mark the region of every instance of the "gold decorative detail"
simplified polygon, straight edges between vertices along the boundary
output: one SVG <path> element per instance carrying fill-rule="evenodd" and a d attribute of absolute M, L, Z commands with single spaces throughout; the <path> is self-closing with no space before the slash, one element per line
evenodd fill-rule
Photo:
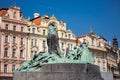
<path fill-rule="evenodd" d="M 58 20 L 57 19 L 54 15 L 54 13 L 50 18 L 50 19 L 54 20 Z"/>
<path fill-rule="evenodd" d="M 69 28 L 67 31 L 68 33 L 72 33 L 72 32 Z"/>

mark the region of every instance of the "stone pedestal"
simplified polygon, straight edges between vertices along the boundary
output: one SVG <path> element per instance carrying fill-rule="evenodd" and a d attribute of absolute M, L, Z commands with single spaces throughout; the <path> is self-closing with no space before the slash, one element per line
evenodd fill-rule
<path fill-rule="evenodd" d="M 104 80 L 113 80 L 113 74 L 110 72 L 102 72 L 101 75 L 103 79 L 104 77 Z"/>
<path fill-rule="evenodd" d="M 103 80 L 100 73 L 99 68 L 98 66 L 90 64 L 86 64 L 70 63 L 58 63 L 54 64 L 46 64 L 42 65 L 42 67 L 40 71 L 36 72 L 15 72 L 14 75 L 13 80 Z"/>

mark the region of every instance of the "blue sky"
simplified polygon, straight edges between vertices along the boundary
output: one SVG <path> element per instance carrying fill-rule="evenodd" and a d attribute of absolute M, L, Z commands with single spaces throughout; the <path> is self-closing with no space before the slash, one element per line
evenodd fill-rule
<path fill-rule="evenodd" d="M 67 24 L 67 29 L 71 29 L 75 35 L 79 35 L 78 36 L 89 33 L 90 27 L 91 25 L 92 27 L 94 32 L 98 35 L 103 35 L 108 41 L 112 41 L 112 37 L 113 38 L 115 34 L 118 38 L 119 44 L 120 42 L 120 0 L 0 0 L 0 8 L 8 8 L 8 7 L 13 5 L 16 4 L 16 6 L 20 6 L 24 16 L 26 19 L 29 15 L 31 19 L 33 16 L 34 12 L 38 12 L 41 15 L 48 14 L 46 15 L 51 16 L 53 13 L 57 18 L 59 20 L 64 20 Z"/>

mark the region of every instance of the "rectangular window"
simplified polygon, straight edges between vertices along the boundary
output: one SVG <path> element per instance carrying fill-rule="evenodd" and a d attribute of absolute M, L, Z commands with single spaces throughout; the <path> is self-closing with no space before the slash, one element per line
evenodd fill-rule
<path fill-rule="evenodd" d="M 33 51 L 31 51 L 31 58 L 33 58 L 34 54 L 33 55 Z"/>
<path fill-rule="evenodd" d="M 31 44 L 33 45 L 31 46 L 36 46 L 37 44 L 37 39 L 32 39 Z"/>
<path fill-rule="evenodd" d="M 32 28 L 32 33 L 35 33 L 35 28 Z"/>
<path fill-rule="evenodd" d="M 4 57 L 7 57 L 8 55 L 8 48 L 5 48 L 4 51 Z"/>
<path fill-rule="evenodd" d="M 15 70 L 15 65 L 12 65 L 12 72 L 16 71 Z"/>
<path fill-rule="evenodd" d="M 21 27 L 21 32 L 23 32 L 23 27 Z"/>
<path fill-rule="evenodd" d="M 33 38 L 31 41 L 31 45 L 33 46 Z"/>
<path fill-rule="evenodd" d="M 20 58 L 23 58 L 23 50 L 20 50 Z"/>
<path fill-rule="evenodd" d="M 71 43 L 71 51 L 73 46 Z"/>
<path fill-rule="evenodd" d="M 8 40 L 8 35 L 6 35 L 5 37 L 5 41 L 7 44 Z"/>
<path fill-rule="evenodd" d="M 44 39 L 43 41 L 43 48 L 47 47 L 46 46 L 46 43 Z"/>
<path fill-rule="evenodd" d="M 15 57 L 16 51 L 16 49 L 13 49 L 12 52 L 12 57 Z"/>
<path fill-rule="evenodd" d="M 14 35 L 13 39 L 13 43 L 16 43 L 16 37 Z"/>
<path fill-rule="evenodd" d="M 7 73 L 8 71 L 8 65 L 6 64 L 4 64 L 4 73 Z"/>
<path fill-rule="evenodd" d="M 61 49 L 64 49 L 64 43 L 61 44 Z"/>
<path fill-rule="evenodd" d="M 13 31 L 16 31 L 16 26 L 14 24 L 13 29 Z"/>
<path fill-rule="evenodd" d="M 37 39 L 35 39 L 35 47 L 37 44 Z"/>
<path fill-rule="evenodd" d="M 45 30 L 43 30 L 43 35 L 45 35 Z"/>
<path fill-rule="evenodd" d="M 20 43 L 22 46 L 23 42 L 23 38 L 21 38 Z"/>
<path fill-rule="evenodd" d="M 71 50 L 70 48 L 70 44 L 68 44 L 68 49 Z"/>
<path fill-rule="evenodd" d="M 5 24 L 5 29 L 9 30 L 8 29 L 8 24 Z"/>
<path fill-rule="evenodd" d="M 64 37 L 64 33 L 62 33 L 62 39 Z"/>
<path fill-rule="evenodd" d="M 31 58 L 33 58 L 36 52 L 37 54 L 37 51 L 36 51 L 31 51 Z"/>

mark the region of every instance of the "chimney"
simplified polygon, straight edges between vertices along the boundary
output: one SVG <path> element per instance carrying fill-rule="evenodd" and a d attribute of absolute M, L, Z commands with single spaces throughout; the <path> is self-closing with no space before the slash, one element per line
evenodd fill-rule
<path fill-rule="evenodd" d="M 38 13 L 34 13 L 34 18 L 39 17 L 41 15 Z"/>

